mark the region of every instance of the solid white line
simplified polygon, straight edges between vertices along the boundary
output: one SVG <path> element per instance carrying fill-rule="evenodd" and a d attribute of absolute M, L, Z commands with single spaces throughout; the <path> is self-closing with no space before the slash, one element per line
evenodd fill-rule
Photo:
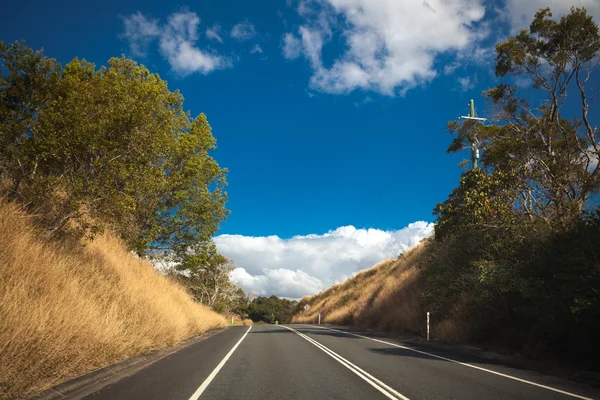
<path fill-rule="evenodd" d="M 250 324 L 249 328 L 240 339 L 233 347 L 224 358 L 211 373 L 202 384 L 190 398 L 189 400 L 197 400 L 200 396 L 205 390 L 215 377 L 236 349 L 244 339 L 250 331 L 252 327 Z"/>
<path fill-rule="evenodd" d="M 339 355 L 320 343 L 304 334 L 294 329 L 284 325 L 283 327 L 297 334 L 314 345 L 347 368 L 380 392 L 390 399 L 395 400 L 409 400 L 409 399 L 379 380 L 357 366 Z"/>
<path fill-rule="evenodd" d="M 491 370 L 474 365 L 462 362 L 434 354 L 412 348 L 394 343 L 381 340 L 353 333 L 336 329 L 311 325 L 313 328 L 325 329 L 343 333 L 385 344 L 395 347 L 427 355 L 433 357 L 465 366 L 500 376 L 517 381 L 535 386 L 584 400 L 593 400 L 593 399 L 572 393 L 537 383 L 516 377 Z"/>
<path fill-rule="evenodd" d="M 354 364 L 339 355 L 320 343 L 304 334 L 298 331 L 296 331 L 297 334 L 304 338 L 318 347 L 322 350 L 354 372 L 358 375 L 369 381 L 375 382 L 375 383 L 397 397 L 391 397 L 393 398 L 399 398 L 405 400 L 409 400 L 398 392 L 381 381 L 371 375 Z"/>

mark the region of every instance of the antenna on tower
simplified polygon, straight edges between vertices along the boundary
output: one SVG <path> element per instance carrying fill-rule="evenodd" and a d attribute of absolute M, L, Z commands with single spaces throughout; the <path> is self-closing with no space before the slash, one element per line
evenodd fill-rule
<path fill-rule="evenodd" d="M 473 169 L 478 168 L 479 150 L 476 140 L 472 138 L 471 143 L 471 157 L 472 165 Z M 469 116 L 461 116 L 460 119 L 466 119 L 480 121 L 486 121 L 486 118 L 480 118 L 476 117 L 475 110 L 474 101 L 472 98 L 469 103 Z"/>

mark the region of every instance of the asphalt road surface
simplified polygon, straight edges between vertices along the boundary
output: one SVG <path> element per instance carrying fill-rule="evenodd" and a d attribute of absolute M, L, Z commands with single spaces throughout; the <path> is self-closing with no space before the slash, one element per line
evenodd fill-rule
<path fill-rule="evenodd" d="M 85 397 L 86 400 L 139 400 L 254 399 L 476 399 L 523 399 L 532 400 L 600 398 L 599 388 L 529 371 L 516 369 L 427 347 L 417 347 L 406 345 L 392 339 L 379 339 L 311 325 L 260 325 L 233 327 L 179 351 L 134 374 Z"/>

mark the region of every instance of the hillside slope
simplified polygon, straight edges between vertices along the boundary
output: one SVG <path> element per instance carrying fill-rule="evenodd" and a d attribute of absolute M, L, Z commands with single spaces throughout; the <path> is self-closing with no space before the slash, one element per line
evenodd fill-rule
<path fill-rule="evenodd" d="M 291 320 L 297 323 L 315 323 L 321 312 L 321 322 L 334 324 L 355 326 L 390 332 L 422 333 L 424 318 L 420 305 L 421 295 L 424 286 L 422 271 L 427 250 L 424 244 L 420 245 L 404 254 L 396 260 L 386 260 L 359 274 L 314 296 L 303 298 L 299 304 L 300 311 Z M 308 313 L 301 308 L 307 304 L 311 305 Z"/>
<path fill-rule="evenodd" d="M 171 345 L 209 329 L 226 326 L 226 321 L 223 317 L 196 303 L 183 288 L 157 273 L 151 265 L 133 256 L 119 240 L 109 234 L 102 235 L 89 244 L 78 242 L 60 246 L 37 235 L 27 216 L 13 206 L 0 201 L 0 398 L 11 398 L 28 394 L 52 386 L 69 378 L 154 349 Z"/>

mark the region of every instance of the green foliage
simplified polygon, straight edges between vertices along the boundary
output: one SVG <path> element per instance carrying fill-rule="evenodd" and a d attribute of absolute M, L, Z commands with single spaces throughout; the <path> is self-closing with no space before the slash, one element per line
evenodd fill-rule
<path fill-rule="evenodd" d="M 164 80 L 127 58 L 111 58 L 106 67 L 96 68 L 93 64 L 76 58 L 62 69 L 57 62 L 27 48 L 23 42 L 7 45 L 0 43 L 0 57 L 8 73 L 0 78 L 0 170 L 3 194 L 20 203 L 38 217 L 40 224 L 52 232 L 61 233 L 74 231 L 91 236 L 108 226 L 114 228 L 139 254 L 152 254 L 153 250 L 168 249 L 182 260 L 191 244 L 210 240 L 220 223 L 226 216 L 225 172 L 208 153 L 216 147 L 207 118 L 202 114 L 192 120 L 183 108 L 183 96 L 178 92 L 171 92 Z"/>
<path fill-rule="evenodd" d="M 243 290 L 230 280 L 230 274 L 235 268 L 234 264 L 219 253 L 213 241 L 209 241 L 193 244 L 182 258 L 182 262 L 176 265 L 174 269 L 170 271 L 171 276 L 187 287 L 197 301 L 219 313 L 235 312 L 239 314 L 244 314 L 244 308 L 246 304 L 246 297 Z"/>
<path fill-rule="evenodd" d="M 516 76 L 529 80 L 540 95 L 546 97 L 539 107 L 533 108 L 526 99 L 519 98 L 516 86 L 504 82 L 484 93 L 493 111 L 492 118 L 499 124 L 485 126 L 479 122 L 468 120 L 460 124 L 456 122 L 449 123 L 448 130 L 456 136 L 447 151 L 455 152 L 471 145 L 483 150 L 482 167 L 489 174 L 501 173 L 506 185 L 510 185 L 518 200 L 511 200 L 517 212 L 533 219 L 540 216 L 548 223 L 566 227 L 572 219 L 578 219 L 592 198 L 600 192 L 600 167 L 596 161 L 600 156 L 600 130 L 591 124 L 588 117 L 589 98 L 593 93 L 586 85 L 594 71 L 600 51 L 600 36 L 598 27 L 584 9 L 573 8 L 569 14 L 556 21 L 552 20 L 549 9 L 540 10 L 528 30 L 522 30 L 519 34 L 496 46 L 497 57 L 496 72 L 499 77 Z M 569 98 L 574 98 L 574 110 L 578 107 L 577 118 L 567 119 L 560 114 Z"/>
<path fill-rule="evenodd" d="M 273 296 L 267 298 L 261 296 L 256 298 L 248 305 L 247 310 L 249 317 L 255 322 L 261 321 L 273 324 L 276 320 L 280 323 L 288 323 L 293 315 L 298 302 L 282 298 L 279 298 L 273 295 Z"/>
<path fill-rule="evenodd" d="M 600 241 L 600 218 L 597 214 L 587 216 L 566 230 L 556 231 L 544 223 L 516 225 L 508 229 L 485 230 L 475 226 L 447 236 L 431 245 L 431 254 L 426 271 L 427 283 L 425 302 L 427 309 L 437 311 L 442 316 L 450 316 L 458 307 L 471 324 L 473 342 L 502 344 L 532 355 L 558 354 L 585 363 L 586 355 L 599 350 L 596 339 L 600 331 L 600 269 L 598 245 Z"/>
<path fill-rule="evenodd" d="M 516 76 L 526 77 L 545 100 L 539 108 L 532 108 L 526 99 L 519 98 L 517 88 L 505 82 L 485 92 L 497 124 L 485 126 L 478 122 L 449 123 L 448 130 L 456 136 L 447 151 L 454 152 L 473 145 L 482 150 L 481 167 L 464 173 L 457 188 L 434 211 L 436 217 L 435 240 L 430 245 L 430 257 L 426 271 L 427 285 L 424 300 L 427 309 L 436 311 L 441 318 L 458 314 L 471 325 L 471 340 L 512 347 L 533 355 L 559 354 L 585 364 L 593 352 L 600 353 L 596 338 L 600 335 L 600 260 L 598 251 L 600 240 L 600 209 L 593 212 L 600 189 L 600 167 L 593 162 L 600 158 L 600 127 L 591 125 L 588 116 L 590 91 L 586 87 L 600 54 L 600 36 L 598 27 L 584 9 L 574 9 L 558 21 L 552 21 L 549 9 L 539 10 L 530 28 L 496 46 L 496 72 L 499 77 Z M 567 119 L 560 114 L 568 99 L 575 99 L 570 109 L 578 109 L 577 118 Z"/>
<path fill-rule="evenodd" d="M 542 61 L 546 61 L 551 67 L 551 74 L 556 77 L 569 72 L 572 66 L 592 61 L 597 55 L 600 48 L 600 43 L 598 26 L 584 8 L 573 8 L 570 13 L 561 17 L 559 22 L 554 21 L 549 8 L 541 9 L 535 16 L 529 30 L 522 30 L 519 34 L 496 46 L 497 57 L 496 72 L 497 76 L 504 76 L 508 74 L 521 74 L 539 70 L 542 65 Z M 534 88 L 542 88 L 547 84 L 541 75 L 534 80 Z"/>
<path fill-rule="evenodd" d="M 459 186 L 452 192 L 446 201 L 437 205 L 433 212 L 437 217 L 437 223 L 435 227 L 436 238 L 441 240 L 451 232 L 478 225 L 490 228 L 497 227 L 503 224 L 511 224 L 513 216 L 511 212 L 514 196 L 510 189 L 511 177 L 508 177 L 501 171 L 487 175 L 482 169 L 474 169 L 464 173 L 461 177 Z"/>

